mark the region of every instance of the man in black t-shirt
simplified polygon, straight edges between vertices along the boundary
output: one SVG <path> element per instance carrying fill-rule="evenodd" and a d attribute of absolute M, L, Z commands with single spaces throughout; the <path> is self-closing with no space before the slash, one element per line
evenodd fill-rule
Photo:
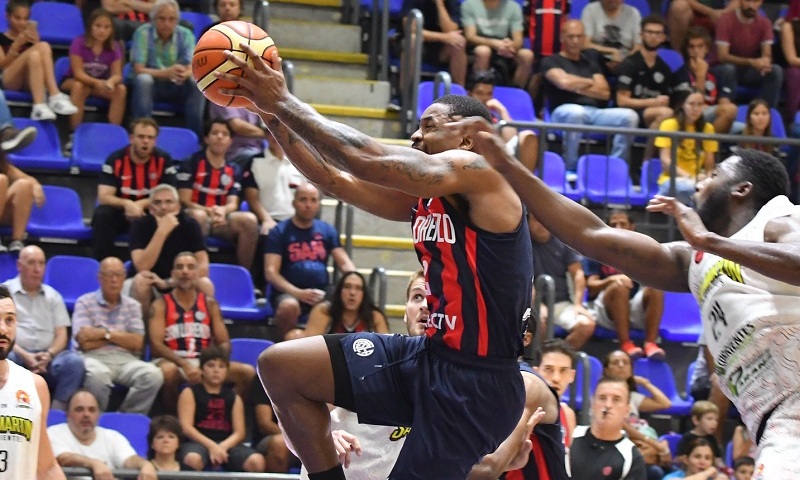
<path fill-rule="evenodd" d="M 582 52 L 585 41 L 585 33 L 583 25 L 579 20 L 568 20 L 561 29 L 561 39 L 562 51 L 557 55 L 550 56 L 542 61 L 541 68 L 545 79 L 544 91 L 552 122 L 569 124 L 635 128 L 638 124 L 638 117 L 635 111 L 625 108 L 605 108 L 610 98 L 610 88 L 602 72 L 601 67 Z M 565 132 L 563 156 L 568 170 L 574 172 L 577 165 L 579 144 L 583 134 L 579 132 Z M 628 160 L 631 137 L 627 135 L 614 135 L 611 155 Z"/>
<path fill-rule="evenodd" d="M 132 223 L 129 247 L 131 255 L 133 279 L 125 282 L 130 289 L 130 295 L 142 304 L 143 318 L 148 319 L 151 303 L 159 292 L 169 291 L 173 288 L 171 274 L 173 261 L 178 254 L 185 251 L 193 252 L 197 258 L 200 278 L 196 287 L 208 296 L 214 296 L 214 286 L 208 278 L 209 258 L 203 240 L 202 233 L 198 222 L 181 211 L 177 189 L 170 185 L 162 184 L 155 187 L 150 194 L 149 213 Z"/>
<path fill-rule="evenodd" d="M 625 436 L 622 430 L 630 412 L 630 393 L 624 380 L 610 377 L 602 377 L 596 386 L 591 405 L 592 419 L 590 426 L 578 426 L 574 431 L 572 444 L 569 451 L 569 456 L 572 478 L 581 479 L 625 480 L 647 480 L 645 461 L 633 442 Z"/>
<path fill-rule="evenodd" d="M 466 38 L 461 34 L 460 17 L 460 2 L 456 0 L 403 0 L 401 14 L 403 19 L 413 9 L 418 9 L 422 13 L 424 21 L 423 32 L 423 62 L 436 65 L 446 64 L 454 83 L 464 86 L 466 81 L 467 61 Z"/>

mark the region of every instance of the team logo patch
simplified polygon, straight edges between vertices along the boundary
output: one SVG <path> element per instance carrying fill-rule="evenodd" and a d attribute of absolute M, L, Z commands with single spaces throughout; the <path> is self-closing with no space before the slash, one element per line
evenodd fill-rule
<path fill-rule="evenodd" d="M 371 355 L 374 351 L 374 346 L 373 342 L 367 339 L 357 339 L 353 344 L 353 351 L 359 356 L 363 357 L 367 357 Z"/>
<path fill-rule="evenodd" d="M 223 174 L 220 178 L 220 182 L 223 186 L 227 186 L 232 182 L 232 178 L 228 175 L 227 174 Z"/>
<path fill-rule="evenodd" d="M 695 253 L 694 260 L 696 264 L 699 264 L 700 263 L 704 255 L 704 252 L 702 251 L 698 251 Z"/>
<path fill-rule="evenodd" d="M 196 311 L 194 315 L 197 321 L 201 321 L 202 322 L 206 317 L 206 316 L 205 312 L 201 311 Z"/>
<path fill-rule="evenodd" d="M 23 390 L 18 390 L 16 393 L 17 408 L 32 408 L 30 404 L 30 397 L 28 393 Z"/>

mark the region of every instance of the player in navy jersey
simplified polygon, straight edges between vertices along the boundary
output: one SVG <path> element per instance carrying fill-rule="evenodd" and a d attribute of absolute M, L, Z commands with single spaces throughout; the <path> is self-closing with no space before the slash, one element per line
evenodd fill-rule
<path fill-rule="evenodd" d="M 226 120 L 217 119 L 207 122 L 204 128 L 204 143 L 206 147 L 192 156 L 188 163 L 182 166 L 177 175 L 177 188 L 186 212 L 199 222 L 204 236 L 213 235 L 231 240 L 235 243 L 238 263 L 248 269 L 252 266 L 258 239 L 258 220 L 252 212 L 238 212 L 241 189 L 236 168 L 225 160 L 227 152 L 232 142 L 230 126 Z"/>
<path fill-rule="evenodd" d="M 385 145 L 345 125 L 327 120 L 288 92 L 277 55 L 272 56 L 271 68 L 257 57 L 254 67 L 229 57 L 243 69 L 243 77 L 219 76 L 233 81 L 239 88 L 228 91 L 248 98 L 258 107 L 265 122 L 296 167 L 325 191 L 371 213 L 395 221 L 411 221 L 416 250 L 426 276 L 430 313 L 424 337 L 389 336 L 371 333 L 320 336 L 281 343 L 265 351 L 259 359 L 259 371 L 285 433 L 314 480 L 345 478 L 329 433 L 328 402 L 355 411 L 362 423 L 412 426 L 389 479 L 464 479 L 471 467 L 508 437 L 520 418 L 524 403 L 524 387 L 516 360 L 522 349 L 521 315 L 530 304 L 532 257 L 526 219 L 518 196 L 472 149 L 472 138 L 444 134 L 443 126 L 454 119 L 475 115 L 491 118 L 482 102 L 465 96 L 444 96 L 428 107 L 422 116 L 420 128 L 412 136 L 413 148 Z"/>

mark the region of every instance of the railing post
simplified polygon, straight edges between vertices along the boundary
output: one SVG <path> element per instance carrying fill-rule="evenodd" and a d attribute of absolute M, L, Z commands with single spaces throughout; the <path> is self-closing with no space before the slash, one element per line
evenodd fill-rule
<path fill-rule="evenodd" d="M 254 23 L 268 33 L 269 29 L 268 25 L 269 23 L 269 2 L 266 0 L 257 0 L 254 5 L 253 20 Z"/>

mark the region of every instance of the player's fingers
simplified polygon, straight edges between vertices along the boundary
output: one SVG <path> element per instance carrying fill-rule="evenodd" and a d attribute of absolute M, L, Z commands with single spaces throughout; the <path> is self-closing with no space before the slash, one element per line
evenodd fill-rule
<path fill-rule="evenodd" d="M 275 49 L 271 54 L 271 59 L 270 57 L 272 69 L 277 71 L 282 72 L 282 59 L 278 53 Z"/>
<path fill-rule="evenodd" d="M 358 439 L 356 436 L 353 436 L 351 440 L 351 450 L 356 453 L 355 454 L 360 456 L 362 452 L 362 448 Z"/>

